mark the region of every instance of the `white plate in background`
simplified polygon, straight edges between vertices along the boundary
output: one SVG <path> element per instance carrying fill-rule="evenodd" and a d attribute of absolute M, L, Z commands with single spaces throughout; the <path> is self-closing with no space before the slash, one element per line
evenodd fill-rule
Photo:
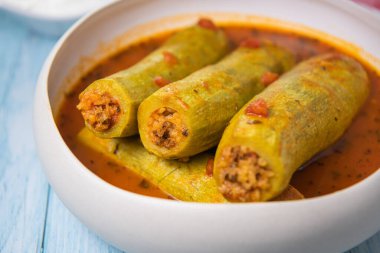
<path fill-rule="evenodd" d="M 63 33 L 79 18 L 90 11 L 100 7 L 105 4 L 111 2 L 111 0 L 0 0 L 0 7 L 14 14 L 22 21 L 29 25 L 29 26 L 42 33 L 57 36 Z"/>

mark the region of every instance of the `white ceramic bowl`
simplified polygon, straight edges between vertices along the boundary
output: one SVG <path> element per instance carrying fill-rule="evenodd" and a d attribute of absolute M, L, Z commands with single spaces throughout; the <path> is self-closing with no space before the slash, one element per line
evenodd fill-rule
<path fill-rule="evenodd" d="M 49 56 L 41 73 L 35 99 L 35 136 L 39 153 L 48 179 L 54 190 L 70 211 L 92 230 L 111 243 L 128 252 L 279 252 L 283 253 L 312 252 L 341 252 L 356 245 L 377 232 L 380 226 L 380 170 L 358 184 L 343 190 L 326 196 L 299 201 L 250 204 L 210 204 L 188 203 L 145 197 L 119 189 L 102 180 L 85 168 L 70 151 L 60 136 L 52 115 L 63 96 L 63 92 L 79 75 L 78 70 L 84 71 L 104 56 L 141 36 L 189 24 L 195 20 L 197 15 L 193 14 L 151 22 L 164 17 L 187 13 L 212 12 L 207 14 L 220 22 L 228 20 L 243 20 L 260 23 L 263 19 L 246 16 L 250 14 L 266 16 L 307 25 L 340 37 L 365 49 L 371 56 L 356 47 L 351 49 L 380 68 L 374 57 L 380 58 L 380 33 L 377 26 L 371 24 L 376 20 L 359 13 L 359 19 L 348 1 L 338 1 L 345 6 L 344 10 L 326 1 L 279 0 L 265 1 L 222 0 L 208 1 L 145 0 L 141 1 L 121 1 L 110 5 L 82 19 L 63 36 Z M 287 29 L 304 29 L 287 23 Z M 240 15 L 226 14 L 222 15 L 214 12 L 234 12 Z M 271 20 L 272 24 L 283 25 L 283 23 Z M 141 25 L 150 21 L 150 25 Z"/>

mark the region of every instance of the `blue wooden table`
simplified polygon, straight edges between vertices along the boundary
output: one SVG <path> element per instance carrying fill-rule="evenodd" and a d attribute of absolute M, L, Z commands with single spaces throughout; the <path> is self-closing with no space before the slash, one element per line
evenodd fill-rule
<path fill-rule="evenodd" d="M 14 19 L 10 14 L 0 11 L 0 249 L 0 253 L 51 252 L 67 253 L 88 252 L 92 253 L 109 252 L 121 252 L 105 242 L 79 222 L 65 207 L 50 187 L 41 169 L 41 165 L 37 157 L 33 137 L 32 120 L 32 112 L 34 92 L 38 75 L 45 58 L 58 38 L 44 36 L 30 29 L 24 24 Z M 380 232 L 357 247 L 348 252 L 352 253 L 380 253 Z"/>

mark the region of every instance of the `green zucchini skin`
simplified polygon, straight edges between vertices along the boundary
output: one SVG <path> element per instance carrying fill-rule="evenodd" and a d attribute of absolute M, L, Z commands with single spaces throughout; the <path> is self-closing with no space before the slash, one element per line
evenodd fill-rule
<path fill-rule="evenodd" d="M 146 149 L 158 156 L 168 159 L 174 159 L 192 156 L 217 145 L 228 122 L 239 109 L 250 99 L 266 87 L 261 80 L 262 76 L 269 71 L 280 74 L 290 69 L 294 63 L 294 57 L 289 51 L 275 45 L 267 44 L 256 48 L 240 47 L 216 64 L 204 68 L 183 79 L 170 84 L 158 90 L 141 103 L 138 113 L 139 132 L 142 142 Z M 151 139 L 151 129 L 149 122 L 152 113 L 163 107 L 174 109 L 179 115 L 184 125 L 183 130 L 186 135 L 176 146 L 169 148 L 158 145 Z"/>
<path fill-rule="evenodd" d="M 246 147 L 268 162 L 269 168 L 275 174 L 269 180 L 270 188 L 262 190 L 259 199 L 249 199 L 246 201 L 264 201 L 272 199 L 285 189 L 296 170 L 315 155 L 337 141 L 348 127 L 368 96 L 369 90 L 369 83 L 367 74 L 361 65 L 352 58 L 338 54 L 326 54 L 309 59 L 301 63 L 280 78 L 246 104 L 233 118 L 230 125 L 226 129 L 217 149 L 214 167 L 214 176 L 220 190 L 226 182 L 225 171 L 233 171 L 232 167 L 226 168 L 225 163 L 228 159 L 225 151 L 235 147 Z M 268 116 L 246 114 L 249 107 L 257 103 L 257 101 L 265 101 L 268 111 Z M 243 184 L 235 185 L 231 192 L 221 192 L 232 201 L 240 201 L 234 197 L 228 195 Z"/>
<path fill-rule="evenodd" d="M 207 153 L 203 153 L 193 157 L 186 163 L 173 160 L 166 160 L 158 157 L 148 152 L 142 145 L 138 137 L 119 138 L 111 139 L 100 138 L 84 127 L 78 134 L 77 138 L 79 142 L 104 155 L 116 163 L 129 169 L 144 178 L 167 194 L 178 200 L 195 202 L 216 203 L 226 203 L 228 202 L 218 190 L 216 183 L 212 175 L 212 168 L 213 154 Z M 304 197 L 294 187 L 290 186 L 274 201 L 293 200 L 301 199 Z"/>
<path fill-rule="evenodd" d="M 187 201 L 200 202 L 221 203 L 226 201 L 222 194 L 218 190 L 214 178 L 210 175 L 206 175 L 206 169 L 209 159 L 213 159 L 213 155 L 204 153 L 194 157 L 187 163 L 171 160 L 165 160 L 154 155 L 145 150 L 138 137 L 108 139 L 96 137 L 92 132 L 85 128 L 79 132 L 77 137 L 79 142 L 103 154 L 118 164 L 124 166 L 143 177 L 158 187 L 164 192 L 178 200 Z"/>
<path fill-rule="evenodd" d="M 106 130 L 100 130 L 96 129 L 85 120 L 86 127 L 99 137 L 106 138 L 132 136 L 138 133 L 137 124 L 137 111 L 138 107 L 143 100 L 158 89 L 167 82 L 168 83 L 181 79 L 193 72 L 207 65 L 217 61 L 226 54 L 229 49 L 228 40 L 224 33 L 221 29 L 210 29 L 204 28 L 198 25 L 193 26 L 177 32 L 168 39 L 162 46 L 128 69 L 118 72 L 112 75 L 98 80 L 89 85 L 79 96 L 80 100 L 86 94 L 93 92 L 100 94 L 108 94 L 118 102 L 120 106 L 120 115 L 118 120 L 113 126 Z M 168 53 L 174 57 L 176 62 L 168 62 L 164 55 Z M 155 80 L 159 77 L 166 82 L 159 85 Z"/>

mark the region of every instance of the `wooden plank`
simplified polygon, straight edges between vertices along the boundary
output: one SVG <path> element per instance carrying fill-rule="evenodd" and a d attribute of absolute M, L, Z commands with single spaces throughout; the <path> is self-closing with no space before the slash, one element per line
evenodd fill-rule
<path fill-rule="evenodd" d="M 40 168 L 40 164 L 37 157 L 33 138 L 32 119 L 32 111 L 33 97 L 37 76 L 43 61 L 53 44 L 55 40 L 43 38 L 29 30 L 21 24 L 15 21 L 7 14 L 0 12 L 0 130 L 0 252 L 35 252 L 40 246 L 45 216 L 48 184 Z"/>
<path fill-rule="evenodd" d="M 122 252 L 102 240 L 81 223 L 66 209 L 53 191 L 50 192 L 45 235 L 43 247 L 44 247 L 44 252 L 71 253 L 91 252 L 92 253 L 120 253 Z"/>
<path fill-rule="evenodd" d="M 376 253 L 380 252 L 380 230 L 379 232 L 364 242 L 363 243 L 347 252 L 348 253 Z"/>

